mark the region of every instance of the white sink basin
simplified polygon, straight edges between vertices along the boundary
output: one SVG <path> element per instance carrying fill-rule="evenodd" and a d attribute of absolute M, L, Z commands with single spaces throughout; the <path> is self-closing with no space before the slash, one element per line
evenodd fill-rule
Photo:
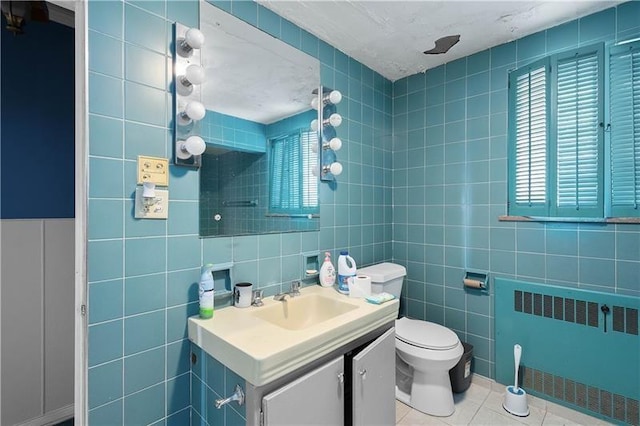
<path fill-rule="evenodd" d="M 318 324 L 358 308 L 358 305 L 348 303 L 318 294 L 311 293 L 307 293 L 293 298 L 287 297 L 279 303 L 268 306 L 254 312 L 254 316 L 282 328 L 292 330 L 301 330 Z"/>
<path fill-rule="evenodd" d="M 312 286 L 301 289 L 301 296 L 280 301 L 267 298 L 262 307 L 237 308 L 231 307 L 216 310 L 212 319 L 189 318 L 188 323 L 189 338 L 206 352 L 255 386 L 261 386 L 286 375 L 372 331 L 395 320 L 399 309 L 399 301 L 395 300 L 381 305 L 370 304 L 363 299 L 350 298 L 337 292 L 332 288 Z"/>

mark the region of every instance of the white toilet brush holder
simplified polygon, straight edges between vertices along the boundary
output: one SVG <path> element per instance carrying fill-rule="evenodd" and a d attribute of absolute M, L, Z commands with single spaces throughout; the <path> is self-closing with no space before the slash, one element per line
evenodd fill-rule
<path fill-rule="evenodd" d="M 503 408 L 508 412 L 513 415 L 521 417 L 525 417 L 529 415 L 530 411 L 528 406 L 527 395 L 525 391 L 518 386 L 518 374 L 522 349 L 520 345 L 516 344 L 514 347 L 515 375 L 515 384 L 506 387 L 505 395 L 503 404 Z"/>

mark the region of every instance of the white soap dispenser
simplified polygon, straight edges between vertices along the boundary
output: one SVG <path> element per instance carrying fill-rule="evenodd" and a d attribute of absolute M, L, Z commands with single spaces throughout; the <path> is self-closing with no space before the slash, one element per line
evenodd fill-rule
<path fill-rule="evenodd" d="M 319 278 L 321 286 L 326 287 L 331 287 L 335 284 L 336 276 L 336 272 L 334 267 L 331 262 L 330 253 L 325 251 L 325 258 L 323 263 L 320 269 Z"/>
<path fill-rule="evenodd" d="M 199 284 L 199 312 L 200 318 L 207 319 L 212 318 L 214 313 L 214 286 L 213 271 L 214 264 L 206 264 L 201 269 L 201 276 Z"/>

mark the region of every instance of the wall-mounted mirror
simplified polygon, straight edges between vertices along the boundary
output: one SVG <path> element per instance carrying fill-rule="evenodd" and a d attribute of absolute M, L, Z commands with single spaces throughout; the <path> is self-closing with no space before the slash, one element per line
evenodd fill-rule
<path fill-rule="evenodd" d="M 208 111 L 201 123 L 201 134 L 207 145 L 200 172 L 200 236 L 207 237 L 319 230 L 318 179 L 311 172 L 317 160 L 317 132 L 310 131 L 310 123 L 318 114 L 310 105 L 313 93 L 320 85 L 318 60 L 206 2 L 200 1 L 200 28 L 207 40 L 200 55 L 208 77 L 202 88 L 202 101 Z"/>

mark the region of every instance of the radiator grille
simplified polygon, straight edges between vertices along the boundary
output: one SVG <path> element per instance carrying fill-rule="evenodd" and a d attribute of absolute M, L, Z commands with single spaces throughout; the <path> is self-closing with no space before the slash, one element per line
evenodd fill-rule
<path fill-rule="evenodd" d="M 614 306 L 613 309 L 613 330 L 619 332 L 624 332 L 625 328 L 624 313 L 624 308 L 619 306 Z"/>
<path fill-rule="evenodd" d="M 626 332 L 634 335 L 638 335 L 638 310 L 631 308 L 626 308 Z"/>
<path fill-rule="evenodd" d="M 600 305 L 595 302 L 529 292 L 518 290 L 514 290 L 514 310 L 518 312 L 560 320 L 593 327 L 600 327 Z M 619 306 L 613 306 L 611 313 L 612 317 L 613 331 L 636 335 L 639 335 L 638 309 Z"/>
<path fill-rule="evenodd" d="M 598 327 L 599 314 L 598 311 L 598 304 L 594 302 L 588 302 L 588 325 L 592 327 Z"/>
<path fill-rule="evenodd" d="M 514 300 L 513 310 L 522 314 L 545 318 L 546 320 L 559 321 L 592 328 L 601 328 L 601 333 L 608 332 L 613 335 L 621 333 L 638 336 L 639 332 L 639 316 L 637 307 L 622 306 L 625 302 L 608 303 L 609 310 L 606 316 L 601 309 L 605 302 L 597 302 L 595 296 L 591 300 L 591 295 L 583 293 L 575 297 L 562 297 L 549 290 L 549 294 L 544 294 L 545 288 L 540 291 L 520 289 L 516 290 L 512 288 Z M 605 389 L 606 383 L 597 382 L 585 383 L 589 376 L 563 377 L 546 371 L 522 365 L 523 388 L 578 407 L 587 412 L 595 413 L 608 418 L 612 422 L 640 426 L 639 402 L 635 394 L 632 398 L 618 393 L 611 388 Z M 506 309 L 510 309 L 507 302 Z M 546 368 L 552 367 L 536 366 Z"/>
<path fill-rule="evenodd" d="M 527 390 L 533 390 L 567 402 L 610 418 L 633 425 L 639 425 L 639 400 L 629 398 L 592 386 L 546 372 L 523 366 L 524 377 L 522 386 Z"/>

